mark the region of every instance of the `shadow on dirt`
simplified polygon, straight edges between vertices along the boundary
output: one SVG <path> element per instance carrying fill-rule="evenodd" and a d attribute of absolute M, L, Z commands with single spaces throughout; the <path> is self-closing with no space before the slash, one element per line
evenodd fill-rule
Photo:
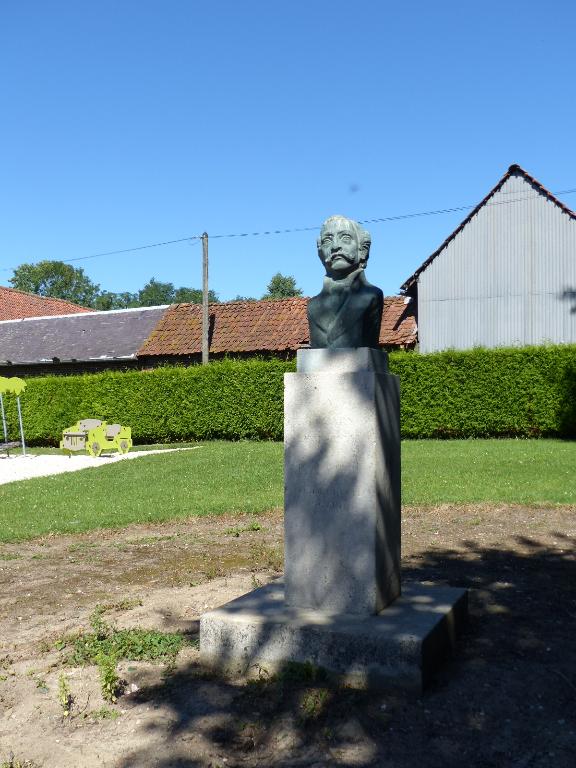
<path fill-rule="evenodd" d="M 403 560 L 403 581 L 426 581 L 470 588 L 470 619 L 455 657 L 446 663 L 422 697 L 392 692 L 368 693 L 336 688 L 309 671 L 239 686 L 204 674 L 196 666 L 168 676 L 163 684 L 141 690 L 131 706 L 152 705 L 159 710 L 156 725 L 166 743 L 166 756 L 136 752 L 119 764 L 119 768 L 191 768 L 211 766 L 382 766 L 432 768 L 461 765 L 525 768 L 573 768 L 576 748 L 576 658 L 573 651 L 576 628 L 576 582 L 575 537 L 554 531 L 555 550 L 526 535 L 517 537 L 513 548 L 482 547 L 470 540 L 457 549 L 436 550 Z"/>

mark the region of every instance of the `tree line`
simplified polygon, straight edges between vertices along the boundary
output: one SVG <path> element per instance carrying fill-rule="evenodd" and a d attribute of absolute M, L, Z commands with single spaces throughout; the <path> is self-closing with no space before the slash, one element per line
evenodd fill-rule
<path fill-rule="evenodd" d="M 179 303 L 202 303 L 202 290 L 198 288 L 184 287 L 175 287 L 174 283 L 158 281 L 153 277 L 137 292 L 114 292 L 103 290 L 87 276 L 82 268 L 74 267 L 61 261 L 41 261 L 34 264 L 22 264 L 16 268 L 8 282 L 15 289 L 45 297 L 63 299 L 79 305 L 102 311 Z M 296 285 L 295 279 L 277 272 L 271 279 L 267 287 L 267 292 L 260 298 L 265 300 L 301 296 L 302 292 Z M 209 301 L 219 303 L 219 297 L 213 290 L 209 290 Z M 238 296 L 234 300 L 255 301 L 255 297 Z"/>

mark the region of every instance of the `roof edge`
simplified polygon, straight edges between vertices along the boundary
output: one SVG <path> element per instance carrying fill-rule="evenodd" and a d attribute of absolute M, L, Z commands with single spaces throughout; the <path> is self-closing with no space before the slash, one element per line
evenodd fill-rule
<path fill-rule="evenodd" d="M 472 219 L 502 187 L 506 181 L 514 175 L 520 175 L 523 177 L 551 202 L 558 206 L 561 210 L 572 218 L 576 220 L 576 213 L 569 208 L 556 197 L 537 180 L 529 174 L 518 164 L 511 164 L 506 172 L 492 189 L 473 209 L 470 213 L 460 224 L 405 282 L 400 287 L 401 291 L 406 292 L 415 284 L 419 276 L 440 253 L 464 228 Z"/>
<path fill-rule="evenodd" d="M 172 305 L 157 305 L 155 306 L 139 307 L 110 310 L 96 310 L 78 313 L 69 313 L 58 315 L 32 316 L 31 317 L 19 318 L 8 320 L 0 320 L 0 324 L 30 322 L 30 321 L 66 318 L 97 316 L 106 316 L 114 314 L 153 310 L 166 309 Z"/>

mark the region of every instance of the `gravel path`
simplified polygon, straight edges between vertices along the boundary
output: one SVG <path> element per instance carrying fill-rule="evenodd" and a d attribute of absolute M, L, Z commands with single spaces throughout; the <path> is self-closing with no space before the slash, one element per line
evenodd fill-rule
<path fill-rule="evenodd" d="M 143 451 L 133 451 L 123 455 L 115 453 L 94 457 L 82 454 L 74 455 L 70 457 L 66 455 L 36 455 L 32 453 L 22 456 L 0 457 L 0 485 L 25 479 L 36 477 L 53 475 L 65 472 L 71 472 L 94 467 L 99 467 L 120 461 L 133 459 L 144 456 L 160 453 L 187 450 L 193 450 L 201 446 L 192 446 L 194 447 L 151 450 Z"/>

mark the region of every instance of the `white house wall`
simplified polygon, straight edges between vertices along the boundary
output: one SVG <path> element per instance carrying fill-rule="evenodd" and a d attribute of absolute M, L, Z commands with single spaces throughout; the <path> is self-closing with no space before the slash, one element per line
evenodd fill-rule
<path fill-rule="evenodd" d="M 418 277 L 418 318 L 420 351 L 427 352 L 449 349 L 465 349 L 477 346 L 507 346 L 546 343 L 576 343 L 576 221 L 521 176 L 513 175 Z"/>

